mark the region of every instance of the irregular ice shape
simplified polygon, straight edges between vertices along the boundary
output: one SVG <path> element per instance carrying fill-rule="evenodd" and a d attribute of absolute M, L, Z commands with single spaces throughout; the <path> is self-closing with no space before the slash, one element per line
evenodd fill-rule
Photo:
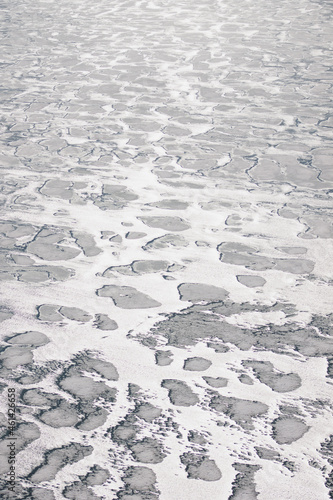
<path fill-rule="evenodd" d="M 204 371 L 208 369 L 212 364 L 212 362 L 211 361 L 201 357 L 193 357 L 191 358 L 185 359 L 183 369 L 189 371 Z"/>
<path fill-rule="evenodd" d="M 169 393 L 168 394 L 170 400 L 173 405 L 177 406 L 192 406 L 198 403 L 199 399 L 197 395 L 191 390 L 185 382 L 178 380 L 166 379 L 161 382 L 161 387 L 168 389 Z"/>
<path fill-rule="evenodd" d="M 47 451 L 44 455 L 44 460 L 41 465 L 34 469 L 28 477 L 33 482 L 38 483 L 46 481 L 50 481 L 54 479 L 59 471 L 66 465 L 75 463 L 92 454 L 93 450 L 93 446 L 85 446 L 78 443 L 72 443 L 69 445 Z"/>
<path fill-rule="evenodd" d="M 103 297 L 110 297 L 113 301 L 115 305 L 121 308 L 126 309 L 141 309 L 159 307 L 161 304 L 147 295 L 137 290 L 133 287 L 128 286 L 106 285 L 96 291 L 97 295 Z"/>
<path fill-rule="evenodd" d="M 295 417 L 291 416 L 289 417 L 280 417 L 275 420 L 272 425 L 273 429 L 273 439 L 279 444 L 290 444 L 295 441 L 299 439 L 311 428 L 302 421 Z"/>
<path fill-rule="evenodd" d="M 148 217 L 139 217 L 137 218 L 150 227 L 154 228 L 158 228 L 170 231 L 183 231 L 188 229 L 191 227 L 190 224 L 179 217 L 157 216 L 150 216 Z"/>
<path fill-rule="evenodd" d="M 225 289 L 217 287 L 210 285 L 198 283 L 183 283 L 178 286 L 178 291 L 180 296 L 180 300 L 185 301 L 195 302 L 199 302 L 203 301 L 210 302 L 216 301 L 217 302 L 225 299 L 229 294 Z"/>

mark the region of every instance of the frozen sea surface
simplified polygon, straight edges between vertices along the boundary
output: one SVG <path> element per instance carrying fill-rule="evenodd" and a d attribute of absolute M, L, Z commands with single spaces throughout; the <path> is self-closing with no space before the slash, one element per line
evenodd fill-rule
<path fill-rule="evenodd" d="M 332 497 L 333 431 L 332 196 L 333 190 L 332 145 L 332 1 L 164 0 L 138 1 L 74 0 L 0 0 L 1 32 L 0 274 L 1 286 L 0 416 L 0 498 L 24 500 L 97 499 L 104 500 L 328 500 Z M 8 389 L 16 394 L 16 423 L 12 430 L 8 418 Z M 10 470 L 8 442 L 15 440 L 16 461 Z"/>

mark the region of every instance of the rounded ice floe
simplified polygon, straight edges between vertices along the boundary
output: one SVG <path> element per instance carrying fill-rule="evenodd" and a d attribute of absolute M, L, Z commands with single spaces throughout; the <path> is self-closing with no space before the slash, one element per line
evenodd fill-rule
<path fill-rule="evenodd" d="M 166 351 L 158 350 L 157 352 L 156 350 L 155 356 L 156 364 L 160 366 L 166 366 L 170 365 L 173 361 L 171 358 L 173 357 L 173 355 L 172 351 Z"/>
<path fill-rule="evenodd" d="M 40 332 L 34 331 L 26 331 L 28 332 L 20 333 L 16 334 L 10 337 L 6 338 L 6 342 L 11 344 L 24 345 L 35 346 L 35 347 L 43 345 L 49 342 L 48 337 L 44 334 Z"/>
<path fill-rule="evenodd" d="M 31 347 L 26 346 L 24 347 L 11 346 L 5 348 L 0 354 L 0 365 L 2 364 L 6 368 L 13 369 L 21 365 L 25 365 L 31 363 L 33 360 L 33 355 L 31 351 Z"/>
<path fill-rule="evenodd" d="M 219 388 L 226 387 L 228 383 L 228 381 L 226 378 L 222 377 L 217 377 L 217 378 L 205 376 L 203 378 L 207 384 L 214 388 Z"/>
<path fill-rule="evenodd" d="M 28 478 L 32 481 L 36 483 L 53 480 L 59 471 L 66 465 L 75 463 L 92 454 L 93 450 L 93 446 L 85 446 L 78 443 L 72 443 L 68 445 L 50 450 L 45 453 L 43 462 L 38 466 L 29 474 Z"/>
<path fill-rule="evenodd" d="M 80 322 L 87 322 L 91 320 L 92 316 L 83 310 L 79 308 L 75 307 L 71 307 L 64 306 L 60 307 L 59 312 L 68 319 L 73 320 Z"/>
<path fill-rule="evenodd" d="M 134 456 L 134 459 L 139 462 L 146 463 L 150 463 L 154 464 L 161 463 L 166 455 L 162 450 L 161 444 L 155 439 L 148 437 L 142 440 L 129 445 L 129 447 Z"/>
<path fill-rule="evenodd" d="M 150 241 L 144 246 L 143 245 L 143 250 L 160 249 L 171 247 L 177 247 L 175 248 L 183 247 L 188 247 L 189 243 L 183 236 L 179 235 L 170 234 L 166 234 L 162 236 L 154 239 Z"/>
<path fill-rule="evenodd" d="M 135 231 L 131 231 L 127 233 L 126 232 L 125 238 L 128 239 L 140 239 L 147 235 L 147 233 Z"/>
<path fill-rule="evenodd" d="M 180 458 L 181 462 L 186 466 L 187 477 L 190 479 L 197 479 L 207 481 L 218 481 L 222 476 L 220 469 L 216 465 L 215 461 L 202 454 L 196 454 L 189 452 L 183 454 Z"/>
<path fill-rule="evenodd" d="M 254 382 L 251 377 L 245 374 L 241 374 L 238 378 L 241 383 L 247 385 L 253 385 L 254 383 Z"/>
<path fill-rule="evenodd" d="M 295 274 L 307 274 L 312 272 L 314 268 L 315 264 L 313 261 L 306 259 L 302 259 L 276 259 L 275 261 L 276 265 L 275 268 L 281 271 L 287 272 Z"/>
<path fill-rule="evenodd" d="M 180 201 L 176 199 L 165 199 L 154 203 L 150 203 L 146 205 L 151 206 L 157 208 L 173 210 L 184 210 L 188 207 L 188 203 L 183 201 Z"/>
<path fill-rule="evenodd" d="M 143 466 L 132 466 L 127 469 L 123 478 L 127 490 L 134 491 L 145 493 L 152 490 L 155 491 L 154 486 L 156 482 L 156 475 L 153 470 L 147 467 Z"/>
<path fill-rule="evenodd" d="M 184 363 L 183 369 L 189 371 L 204 371 L 208 369 L 211 365 L 212 363 L 211 361 L 201 357 L 193 357 L 185 360 Z"/>
<path fill-rule="evenodd" d="M 213 396 L 209 406 L 219 412 L 223 413 L 231 418 L 244 428 L 253 428 L 252 419 L 261 415 L 267 412 L 269 407 L 265 404 L 257 401 L 246 400 L 218 395 L 220 396 Z"/>
<path fill-rule="evenodd" d="M 237 275 L 236 277 L 238 282 L 250 288 L 261 287 L 266 283 L 266 280 L 260 276 L 254 275 Z"/>
<path fill-rule="evenodd" d="M 214 460 L 209 459 L 205 458 L 199 465 L 189 465 L 187 468 L 188 478 L 193 479 L 200 479 L 206 481 L 218 481 L 222 476 L 220 469 L 217 466 Z"/>
<path fill-rule="evenodd" d="M 96 381 L 91 378 L 86 377 L 78 375 L 74 375 L 63 378 L 61 381 L 60 379 L 59 385 L 64 391 L 68 392 L 75 397 L 81 398 L 84 400 L 93 400 L 99 397 L 104 397 L 109 400 L 114 401 L 116 394 L 116 390 L 107 386 L 104 382 L 100 382 Z"/>
<path fill-rule="evenodd" d="M 303 247 L 278 247 L 280 248 L 276 248 L 279 250 L 290 255 L 304 254 L 307 253 L 307 248 Z"/>
<path fill-rule="evenodd" d="M 58 312 L 59 307 L 58 305 L 48 304 L 43 304 L 39 306 L 37 306 L 37 318 L 42 321 L 47 321 L 56 322 L 61 321 L 63 320 L 63 316 Z"/>
<path fill-rule="evenodd" d="M 199 398 L 190 388 L 185 382 L 178 380 L 170 379 L 166 379 L 161 382 L 161 387 L 168 389 L 169 393 L 168 394 L 170 400 L 173 405 L 178 406 L 184 406 L 186 407 L 195 405 L 199 402 Z"/>
<path fill-rule="evenodd" d="M 80 419 L 76 410 L 71 405 L 66 402 L 62 402 L 59 407 L 49 410 L 45 411 L 37 417 L 39 420 L 48 425 L 55 428 L 67 427 L 71 427 L 78 423 Z"/>
<path fill-rule="evenodd" d="M 199 283 L 183 283 L 178 286 L 178 291 L 180 296 L 180 300 L 185 301 L 196 302 L 207 301 L 205 302 L 223 301 L 229 294 L 225 289 L 210 285 Z"/>
<path fill-rule="evenodd" d="M 94 326 L 98 329 L 105 331 L 112 331 L 117 329 L 118 328 L 118 324 L 113 320 L 108 317 L 108 315 L 104 314 L 97 314 L 96 313 L 95 318 Z"/>
<path fill-rule="evenodd" d="M 139 217 L 137 218 L 150 227 L 162 229 L 170 231 L 183 231 L 188 229 L 191 227 L 190 224 L 179 217 L 157 216 L 152 216 L 148 217 Z"/>
<path fill-rule="evenodd" d="M 273 429 L 273 439 L 279 444 L 290 444 L 295 441 L 299 439 L 308 431 L 310 427 L 306 425 L 303 421 L 293 416 L 287 417 L 280 417 L 275 420 L 272 425 Z"/>
<path fill-rule="evenodd" d="M 143 403 L 136 408 L 135 413 L 137 416 L 141 418 L 147 422 L 151 422 L 158 418 L 161 414 L 161 410 L 158 408 L 149 403 Z"/>
<path fill-rule="evenodd" d="M 169 265 L 169 262 L 161 260 L 139 260 L 137 261 L 133 261 L 131 265 L 132 268 L 134 272 L 139 274 L 154 273 L 167 270 Z"/>
<path fill-rule="evenodd" d="M 97 290 L 96 294 L 101 297 L 110 297 L 113 301 L 115 305 L 121 308 L 126 309 L 141 309 L 152 308 L 161 306 L 161 303 L 153 299 L 147 295 L 137 290 L 133 287 L 128 286 L 107 285 Z"/>
<path fill-rule="evenodd" d="M 65 260 L 69 260 L 74 258 L 80 254 L 81 250 L 66 246 L 47 243 L 42 242 L 40 237 L 38 239 L 27 245 L 27 251 L 31 253 L 44 260 L 50 261 Z"/>
<path fill-rule="evenodd" d="M 109 415 L 108 411 L 100 407 L 92 406 L 89 414 L 85 406 L 84 409 L 85 413 L 86 411 L 86 415 L 82 421 L 74 427 L 80 430 L 89 431 L 93 430 L 103 425 L 106 421 Z"/>

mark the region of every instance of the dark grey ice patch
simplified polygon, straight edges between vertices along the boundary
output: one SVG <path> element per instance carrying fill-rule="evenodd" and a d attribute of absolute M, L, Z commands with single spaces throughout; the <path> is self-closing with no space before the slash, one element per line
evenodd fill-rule
<path fill-rule="evenodd" d="M 40 193 L 46 196 L 59 198 L 65 200 L 69 200 L 73 198 L 74 192 L 72 188 L 73 186 L 72 182 L 68 181 L 63 181 L 59 179 L 52 179 L 45 182 L 41 188 L 39 188 Z"/>
<path fill-rule="evenodd" d="M 84 483 L 89 485 L 90 486 L 101 485 L 105 483 L 110 477 L 110 473 L 108 470 L 101 467 L 97 465 L 94 465 L 82 480 Z"/>
<path fill-rule="evenodd" d="M 162 249 L 170 247 L 174 247 L 178 248 L 182 247 L 186 247 L 190 244 L 184 237 L 180 235 L 167 234 L 160 237 L 154 239 L 149 242 L 144 246 L 143 245 L 143 250 L 158 249 Z"/>
<path fill-rule="evenodd" d="M 71 375 L 64 378 L 59 381 L 59 385 L 61 389 L 67 392 L 76 397 L 89 401 L 94 400 L 99 397 L 103 398 L 108 401 L 114 401 L 116 396 L 116 390 L 107 386 L 104 382 L 94 381 L 91 377 L 86 377 L 78 374 L 76 375 Z"/>
<path fill-rule="evenodd" d="M 43 462 L 30 473 L 28 477 L 29 480 L 36 483 L 40 483 L 46 481 L 50 481 L 54 479 L 59 471 L 66 465 L 75 463 L 92 454 L 93 450 L 93 446 L 85 446 L 78 443 L 70 443 L 72 444 L 51 450 L 50 450 L 45 453 Z"/>
<path fill-rule="evenodd" d="M 55 496 L 53 492 L 53 491 L 43 488 L 31 488 L 31 491 L 29 491 L 29 495 L 30 496 L 26 497 L 32 500 L 55 500 Z"/>
<path fill-rule="evenodd" d="M 137 200 L 139 197 L 125 186 L 121 185 L 112 185 L 104 184 L 102 190 L 102 195 L 98 196 L 94 199 L 93 203 L 97 206 L 102 210 L 118 210 L 124 208 L 131 201 Z"/>
<path fill-rule="evenodd" d="M 202 209 L 208 211 L 214 211 L 220 209 L 221 207 L 226 208 L 224 207 L 228 208 L 232 206 L 233 205 L 229 202 L 213 201 L 209 202 L 204 202 L 199 204 Z"/>
<path fill-rule="evenodd" d="M 67 427 L 71 427 L 75 425 L 80 421 L 80 417 L 78 413 L 74 407 L 65 401 L 62 401 L 57 407 L 49 410 L 47 410 L 38 415 L 38 419 L 47 425 L 56 428 Z"/>
<path fill-rule="evenodd" d="M 161 387 L 168 389 L 169 393 L 168 394 L 170 400 L 173 405 L 178 406 L 187 406 L 185 407 L 196 405 L 199 401 L 198 396 L 194 393 L 186 383 L 182 381 L 173 379 L 166 379 L 161 382 Z"/>
<path fill-rule="evenodd" d="M 190 479 L 197 479 L 207 481 L 217 481 L 221 479 L 222 475 L 220 470 L 217 466 L 214 460 L 210 459 L 203 455 L 191 453 L 184 453 L 180 458 L 181 462 L 186 466 L 187 477 Z"/>
<path fill-rule="evenodd" d="M 118 324 L 113 320 L 108 317 L 108 315 L 104 314 L 96 314 L 95 317 L 94 326 L 98 329 L 105 331 L 112 331 L 117 329 L 118 328 Z"/>
<path fill-rule="evenodd" d="M 37 306 L 37 319 L 42 320 L 40 321 L 56 322 L 61 321 L 63 320 L 63 316 L 58 312 L 59 307 L 58 305 L 46 304 L 42 304 L 44 305 Z"/>
<path fill-rule="evenodd" d="M 196 431 L 190 430 L 187 437 L 188 441 L 201 446 L 204 446 L 207 442 L 206 438 L 198 432 Z"/>
<path fill-rule="evenodd" d="M 82 250 L 86 257 L 87 256 L 94 256 L 98 255 L 102 250 L 101 249 L 96 247 L 96 244 L 94 238 L 90 235 L 89 234 L 76 231 L 71 231 L 71 234 L 75 240 L 75 242 Z"/>
<path fill-rule="evenodd" d="M 184 210 L 189 206 L 187 202 L 183 202 L 176 199 L 166 199 L 153 203 L 149 203 L 146 205 L 151 206 L 157 208 L 173 210 Z"/>
<path fill-rule="evenodd" d="M 27 245 L 26 250 L 31 253 L 44 260 L 50 261 L 65 260 L 69 260 L 74 258 L 80 254 L 81 250 L 61 245 L 53 244 L 46 243 L 41 241 L 41 238 L 39 238 L 32 242 Z"/>
<path fill-rule="evenodd" d="M 128 286 L 106 285 L 96 291 L 97 295 L 101 297 L 110 297 L 113 301 L 116 306 L 125 309 L 140 309 L 153 308 L 161 306 L 161 303 L 153 299 L 144 293 L 140 292 L 133 287 Z"/>
<path fill-rule="evenodd" d="M 282 271 L 291 273 L 296 274 L 307 274 L 312 272 L 315 266 L 315 264 L 312 260 L 302 259 L 275 259 L 276 264 L 275 269 Z"/>
<path fill-rule="evenodd" d="M 166 217 L 158 216 L 152 216 L 150 217 L 138 217 L 143 223 L 153 228 L 157 228 L 169 231 L 183 231 L 188 229 L 191 227 L 190 224 L 179 217 L 172 217 L 164 216 Z"/>
<path fill-rule="evenodd" d="M 279 250 L 290 255 L 305 254 L 307 253 L 307 248 L 303 247 L 278 247 L 280 248 L 276 248 Z"/>
<path fill-rule="evenodd" d="M 15 488 L 14 490 L 9 490 L 7 487 L 11 485 L 5 479 L 0 479 L 0 489 L 2 496 L 1 495 L 2 500 L 55 500 L 54 494 L 52 490 L 43 488 L 35 487 L 27 487 L 22 485 L 22 482 L 16 481 Z"/>
<path fill-rule="evenodd" d="M 63 306 L 59 309 L 60 314 L 61 314 L 68 319 L 73 320 L 80 322 L 89 322 L 92 318 L 92 316 L 80 308 Z"/>
<path fill-rule="evenodd" d="M 106 422 L 109 415 L 108 411 L 102 408 L 95 406 L 90 407 L 88 413 L 85 405 L 84 407 L 85 417 L 75 427 L 80 430 L 86 431 L 90 431 L 95 429 L 101 426 Z"/>
<path fill-rule="evenodd" d="M 140 441 L 128 445 L 130 450 L 133 454 L 135 460 L 142 463 L 147 463 L 156 464 L 162 462 L 166 455 L 162 450 L 161 444 L 155 439 L 147 437 Z"/>
<path fill-rule="evenodd" d="M 135 411 L 135 415 L 144 420 L 147 422 L 152 422 L 156 419 L 161 416 L 161 410 L 158 408 L 149 403 L 143 403 L 136 407 Z"/>
<path fill-rule="evenodd" d="M 208 369 L 211 365 L 212 363 L 211 361 L 201 357 L 193 357 L 185 360 L 184 363 L 183 369 L 189 371 L 204 371 Z"/>
<path fill-rule="evenodd" d="M 201 378 L 203 378 L 207 384 L 214 388 L 217 388 L 226 387 L 228 383 L 228 379 L 221 377 L 217 377 L 217 378 L 205 376 Z"/>
<path fill-rule="evenodd" d="M 168 350 L 168 351 L 157 350 L 155 354 L 155 360 L 157 365 L 162 366 L 166 366 L 170 365 L 173 361 L 173 359 L 170 359 L 174 356 L 173 355 L 172 351 Z"/>
<path fill-rule="evenodd" d="M 84 353 L 79 353 L 79 355 L 74 358 L 74 362 L 72 366 L 65 370 L 65 375 L 73 376 L 72 375 L 78 376 L 77 375 L 84 371 L 86 372 L 97 373 L 102 376 L 108 380 L 115 381 L 119 379 L 119 375 L 115 366 L 111 362 L 96 358 L 90 357 Z M 64 380 L 60 377 L 60 381 Z"/>
<path fill-rule="evenodd" d="M 214 342 L 207 342 L 207 347 L 214 349 L 215 352 L 218 353 L 225 353 L 229 351 L 230 349 L 230 348 L 222 343 Z"/>
<path fill-rule="evenodd" d="M 63 496 L 68 499 L 75 500 L 102 500 L 102 497 L 96 495 L 90 487 L 80 481 L 76 481 L 70 485 L 66 486 L 62 492 Z"/>
<path fill-rule="evenodd" d="M 134 272 L 139 274 L 154 273 L 167 270 L 169 265 L 169 262 L 161 260 L 139 260 L 137 261 L 133 261 L 131 265 L 132 268 Z"/>
<path fill-rule="evenodd" d="M 28 331 L 23 333 L 19 333 L 5 339 L 6 342 L 10 344 L 21 345 L 27 345 L 31 346 L 36 347 L 47 344 L 49 341 L 48 337 L 44 334 L 40 332 L 34 331 Z"/>
<path fill-rule="evenodd" d="M 169 262 L 160 260 L 138 260 L 131 263 L 131 264 L 120 266 L 113 266 L 105 270 L 102 275 L 104 277 L 112 277 L 114 272 L 117 272 L 121 274 L 128 275 L 154 273 L 165 271 L 169 269 Z"/>
<path fill-rule="evenodd" d="M 75 275 L 74 270 L 62 267 L 63 266 L 35 266 L 34 269 L 39 269 L 37 270 L 43 271 L 45 270 L 48 274 L 50 279 L 56 281 L 64 281 L 68 279 L 73 276 Z"/>
<path fill-rule="evenodd" d="M 146 236 L 148 234 L 143 232 L 129 231 L 131 232 L 126 233 L 125 238 L 128 239 L 140 239 Z"/>
<path fill-rule="evenodd" d="M 217 396 L 213 396 L 209 406 L 217 411 L 226 415 L 243 427 L 249 429 L 253 428 L 252 420 L 257 417 L 266 413 L 269 407 L 265 404 L 257 401 L 246 400 L 219 395 Z"/>
<path fill-rule="evenodd" d="M 27 422 L 21 422 L 16 425 L 15 430 L 15 448 L 16 454 L 20 453 L 27 445 L 36 440 L 40 437 L 40 432 L 39 428 L 35 423 Z M 10 465 L 8 462 L 9 451 L 8 444 L 9 443 L 8 439 L 10 439 L 9 433 L 5 433 L 0 439 L 0 474 L 4 474 L 9 471 Z"/>
<path fill-rule="evenodd" d="M 237 463 L 232 465 L 238 473 L 232 485 L 232 494 L 227 500 L 255 500 L 258 498 L 258 494 L 254 480 L 254 476 L 255 472 L 259 470 L 260 466 L 248 464 Z"/>
<path fill-rule="evenodd" d="M 25 404 L 30 406 L 45 407 L 49 408 L 52 405 L 57 405 L 62 399 L 57 394 L 47 393 L 42 391 L 38 388 L 32 388 L 34 389 L 29 389 L 22 391 L 21 398 L 24 403 Z"/>
<path fill-rule="evenodd" d="M 138 426 L 132 424 L 125 420 L 118 425 L 112 429 L 112 438 L 116 443 L 120 443 L 121 444 L 126 445 L 134 440 L 138 431 Z"/>
<path fill-rule="evenodd" d="M 261 287 L 266 283 L 265 279 L 259 276 L 255 275 L 237 275 L 236 277 L 238 282 L 250 288 Z"/>
<path fill-rule="evenodd" d="M 297 389 L 302 386 L 302 381 L 297 373 L 281 373 L 276 371 L 272 363 L 267 361 L 242 361 L 243 366 L 252 368 L 256 377 L 261 382 L 269 386 L 273 390 L 280 393 L 289 392 Z"/>
<path fill-rule="evenodd" d="M 247 385 L 253 385 L 254 383 L 254 382 L 251 377 L 245 374 L 241 374 L 238 378 L 241 383 Z"/>
<path fill-rule="evenodd" d="M 220 244 L 217 247 L 218 252 L 222 253 L 227 252 L 240 253 L 251 254 L 259 252 L 255 248 L 241 243 L 233 242 L 224 242 Z"/>
<path fill-rule="evenodd" d="M 299 419 L 295 417 L 291 416 L 292 417 L 280 417 L 275 420 L 272 424 L 273 432 L 273 439 L 279 444 L 290 444 L 295 441 L 301 438 L 310 428 L 304 422 Z"/>
<path fill-rule="evenodd" d="M 280 457 L 279 453 L 272 449 L 261 447 L 255 447 L 256 452 L 259 458 L 266 460 L 274 460 L 279 458 Z"/>
<path fill-rule="evenodd" d="M 150 468 L 143 466 L 134 466 L 127 468 L 125 474 L 122 479 L 125 484 L 124 489 L 117 493 L 117 498 L 123 500 L 157 500 L 158 496 L 158 492 L 156 488 L 156 474 Z"/>
<path fill-rule="evenodd" d="M 276 262 L 267 258 L 267 257 L 255 254 L 245 254 L 230 252 L 224 252 L 220 254 L 220 261 L 229 264 L 245 266 L 247 268 L 256 271 L 262 271 L 274 268 Z"/>
<path fill-rule="evenodd" d="M 210 285 L 199 283 L 182 283 L 177 287 L 180 296 L 180 300 L 185 301 L 189 301 L 194 303 L 203 301 L 210 302 L 214 302 L 223 301 L 229 294 L 225 289 L 217 287 Z"/>
<path fill-rule="evenodd" d="M 119 266 L 113 266 L 106 269 L 102 274 L 103 277 L 113 277 L 115 272 L 125 275 L 130 276 L 136 275 L 131 266 L 132 265 L 121 265 Z"/>

